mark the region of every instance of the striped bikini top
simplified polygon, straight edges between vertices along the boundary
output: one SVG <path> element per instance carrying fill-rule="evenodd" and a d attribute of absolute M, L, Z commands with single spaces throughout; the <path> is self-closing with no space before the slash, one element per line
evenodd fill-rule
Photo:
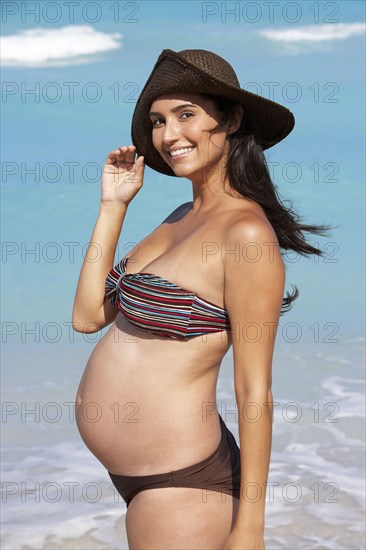
<path fill-rule="evenodd" d="M 148 331 L 159 336 L 182 340 L 192 337 L 231 329 L 227 311 L 198 296 L 193 292 L 185 289 L 159 276 L 149 273 L 133 273 L 127 274 L 125 268 L 129 257 L 125 257 L 108 273 L 105 283 L 105 293 L 108 300 L 121 311 L 125 318 L 140 329 Z"/>

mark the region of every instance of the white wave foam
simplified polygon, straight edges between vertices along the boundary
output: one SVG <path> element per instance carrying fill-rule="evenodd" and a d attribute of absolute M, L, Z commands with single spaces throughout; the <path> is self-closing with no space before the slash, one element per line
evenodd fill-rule
<path fill-rule="evenodd" d="M 78 64 L 92 61 L 91 56 L 98 53 L 120 48 L 120 41 L 123 35 L 119 33 L 107 33 L 98 31 L 87 25 L 70 25 L 57 29 L 35 28 L 20 32 L 17 34 L 0 37 L 0 53 L 2 65 L 7 66 L 54 66 Z"/>
<path fill-rule="evenodd" d="M 366 28 L 366 23 L 340 23 L 317 25 L 303 26 L 299 26 L 295 28 L 265 29 L 258 31 L 258 34 L 271 40 L 285 42 L 300 42 L 304 41 L 309 42 L 318 42 L 345 39 L 355 36 L 360 36 L 365 34 Z"/>
<path fill-rule="evenodd" d="M 124 549 L 128 548 L 123 520 L 118 534 L 116 522 L 121 522 L 126 510 L 125 504 L 114 488 L 104 466 L 94 458 L 83 443 L 64 442 L 48 447 L 15 447 L 2 450 L 2 503 L 3 508 L 2 523 L 2 549 L 15 550 L 22 548 L 97 548 Z M 22 518 L 22 529 L 17 528 L 20 514 Z"/>
<path fill-rule="evenodd" d="M 321 387 L 329 393 L 331 399 L 335 399 L 340 405 L 340 409 L 337 413 L 337 416 L 342 417 L 348 417 L 353 418 L 358 417 L 365 418 L 365 394 L 364 390 L 365 380 L 346 378 L 338 376 L 333 376 L 324 379 L 321 383 Z"/>

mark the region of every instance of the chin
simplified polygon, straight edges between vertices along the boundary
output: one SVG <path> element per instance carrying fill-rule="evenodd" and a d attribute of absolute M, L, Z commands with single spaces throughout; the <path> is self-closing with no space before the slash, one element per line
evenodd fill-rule
<path fill-rule="evenodd" d="M 189 170 L 179 169 L 180 168 L 176 169 L 172 168 L 174 172 L 175 175 L 179 177 L 186 178 L 191 180 L 192 179 L 194 174 L 193 172 Z"/>
<path fill-rule="evenodd" d="M 196 174 L 199 170 L 187 165 L 188 164 L 178 164 L 176 165 L 170 165 L 171 169 L 178 175 L 178 174 L 183 176 L 188 177 L 188 175 L 192 175 Z"/>

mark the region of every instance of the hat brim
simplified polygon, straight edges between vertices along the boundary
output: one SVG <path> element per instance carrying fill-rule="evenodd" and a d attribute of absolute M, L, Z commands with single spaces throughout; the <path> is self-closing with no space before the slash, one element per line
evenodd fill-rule
<path fill-rule="evenodd" d="M 165 49 L 160 55 L 137 101 L 132 118 L 131 131 L 132 141 L 139 156 L 143 155 L 145 164 L 151 168 L 161 173 L 172 176 L 176 176 L 173 170 L 163 159 L 160 154 L 155 148 L 152 141 L 152 123 L 148 116 L 152 101 L 161 95 L 186 92 L 191 93 L 200 93 L 217 95 L 231 100 L 242 105 L 244 109 L 244 117 L 249 121 L 256 139 L 264 151 L 283 140 L 294 128 L 295 120 L 293 113 L 284 106 L 246 90 L 232 85 L 197 66 L 170 49 Z M 185 74 L 182 80 L 182 70 Z"/>

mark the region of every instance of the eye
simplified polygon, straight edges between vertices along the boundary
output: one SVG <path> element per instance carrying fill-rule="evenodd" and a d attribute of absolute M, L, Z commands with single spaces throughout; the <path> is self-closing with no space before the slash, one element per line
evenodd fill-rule
<path fill-rule="evenodd" d="M 155 118 L 157 119 L 153 119 L 152 122 L 153 127 L 156 127 L 158 122 L 161 120 L 164 120 L 161 118 Z M 183 115 L 187 115 L 194 116 L 194 114 L 190 112 L 182 112 L 180 116 L 181 117 L 183 117 Z M 182 119 L 184 120 L 188 119 L 186 118 Z M 189 116 L 188 118 L 190 118 Z"/>
<path fill-rule="evenodd" d="M 158 118 L 157 119 L 153 119 L 152 122 L 154 128 L 156 125 L 155 123 L 160 120 L 162 119 Z"/>

